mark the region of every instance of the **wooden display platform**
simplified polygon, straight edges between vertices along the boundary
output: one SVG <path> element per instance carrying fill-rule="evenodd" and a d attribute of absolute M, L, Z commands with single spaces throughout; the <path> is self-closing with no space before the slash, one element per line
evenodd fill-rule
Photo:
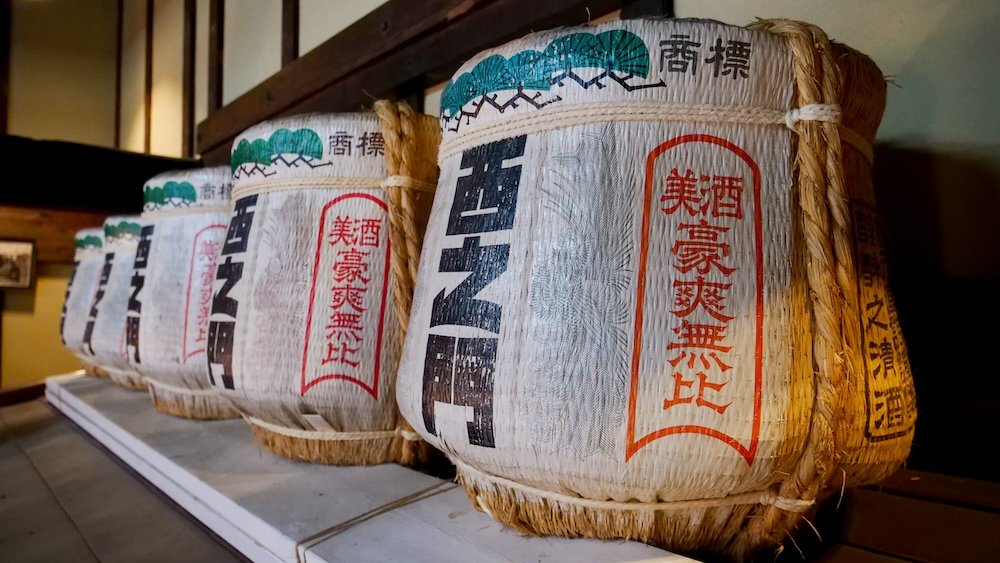
<path fill-rule="evenodd" d="M 584 561 L 692 561 L 687 558 L 638 543 L 523 537 L 472 508 L 463 491 L 453 483 L 392 464 L 369 467 L 335 467 L 301 463 L 273 456 L 255 443 L 243 420 L 195 422 L 154 413 L 147 394 L 120 389 L 106 380 L 71 374 L 47 379 L 46 396 L 50 403 L 165 494 L 253 561 L 276 562 L 390 561 L 395 560 L 446 562 L 493 561 L 569 562 Z"/>

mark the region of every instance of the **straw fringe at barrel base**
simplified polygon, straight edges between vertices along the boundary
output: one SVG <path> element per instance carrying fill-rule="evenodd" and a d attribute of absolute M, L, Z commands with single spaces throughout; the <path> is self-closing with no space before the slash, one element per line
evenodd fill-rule
<path fill-rule="evenodd" d="M 881 480 L 899 466 L 909 453 L 915 416 L 912 381 L 886 276 L 870 174 L 871 143 L 884 106 L 885 83 L 871 59 L 831 41 L 814 26 L 779 19 L 741 28 L 703 20 L 632 20 L 536 33 L 475 57 L 463 66 L 442 93 L 441 174 L 428 228 L 399 375 L 400 410 L 422 437 L 449 454 L 474 505 L 517 530 L 541 534 L 636 539 L 679 550 L 708 549 L 737 557 L 779 542 L 826 491 Z"/>
<path fill-rule="evenodd" d="M 234 208 L 221 251 L 215 284 L 207 350 L 211 383 L 218 392 L 233 402 L 264 446 L 279 455 L 314 462 L 357 465 L 395 461 L 406 464 L 422 463 L 433 451 L 399 415 L 395 399 L 395 378 L 422 239 L 437 175 L 435 156 L 440 134 L 433 118 L 416 114 L 405 104 L 378 102 L 375 113 L 301 116 L 257 125 L 237 138 L 231 157 Z"/>

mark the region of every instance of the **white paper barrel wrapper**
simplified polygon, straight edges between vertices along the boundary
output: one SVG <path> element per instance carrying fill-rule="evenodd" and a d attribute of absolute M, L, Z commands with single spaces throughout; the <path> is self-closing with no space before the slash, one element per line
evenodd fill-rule
<path fill-rule="evenodd" d="M 206 357 L 213 284 L 219 255 L 228 225 L 231 176 L 228 166 L 163 173 L 148 180 L 143 188 L 144 202 L 141 233 L 137 248 L 131 284 L 126 331 L 127 359 L 134 369 L 143 375 L 148 385 L 155 408 L 162 413 L 197 419 L 233 418 L 239 415 L 226 400 L 217 395 L 209 384 Z"/>
<path fill-rule="evenodd" d="M 104 370 L 115 383 L 130 389 L 145 390 L 145 384 L 141 376 L 128 364 L 125 335 L 126 316 L 135 256 L 141 230 L 139 216 L 112 216 L 105 220 L 104 229 L 103 259 L 96 291 L 91 303 L 83 338 L 83 349 L 94 357 L 95 362 Z"/>
<path fill-rule="evenodd" d="M 78 231 L 74 238 L 75 247 L 74 266 L 68 284 L 60 324 L 60 331 L 62 342 L 82 363 L 89 374 L 94 374 L 94 361 L 88 350 L 83 347 L 83 339 L 91 306 L 98 284 L 104 260 L 103 243 L 104 236 L 102 227 Z"/>
<path fill-rule="evenodd" d="M 233 207 L 218 266 L 207 350 L 210 381 L 220 393 L 231 400 L 247 418 L 259 439 L 273 451 L 290 457 L 333 463 L 371 463 L 400 436 L 395 434 L 398 414 L 393 391 L 398 360 L 399 328 L 394 310 L 386 195 L 380 185 L 387 176 L 383 138 L 374 114 L 311 115 L 260 124 L 239 135 L 232 152 Z M 319 454 L 325 443 L 357 449 L 370 446 L 371 452 Z"/>
<path fill-rule="evenodd" d="M 424 438 L 450 455 L 475 504 L 508 524 L 528 532 L 644 539 L 684 549 L 699 547 L 732 552 L 761 542 L 762 533 L 737 548 L 730 545 L 743 518 L 766 505 L 795 515 L 811 507 L 811 499 L 784 498 L 783 478 L 797 471 L 817 403 L 811 358 L 810 309 L 795 184 L 793 120 L 815 118 L 790 112 L 798 105 L 790 44 L 777 34 L 705 21 L 636 21 L 536 33 L 475 57 L 462 66 L 443 92 L 439 185 L 425 239 L 397 389 L 401 412 Z M 877 469 L 879 478 L 899 466 L 909 448 L 915 412 L 905 351 L 880 269 L 866 306 L 881 307 L 873 338 L 888 337 L 885 353 L 897 370 L 891 381 L 869 374 L 872 401 L 865 413 L 863 390 L 852 384 L 861 412 L 835 422 L 855 425 L 843 435 L 861 436 L 859 448 L 891 447 Z M 846 158 L 867 165 L 861 151 L 845 145 Z M 871 201 L 869 171 L 868 193 L 851 193 L 859 204 Z M 871 140 L 882 106 L 863 134 Z"/>

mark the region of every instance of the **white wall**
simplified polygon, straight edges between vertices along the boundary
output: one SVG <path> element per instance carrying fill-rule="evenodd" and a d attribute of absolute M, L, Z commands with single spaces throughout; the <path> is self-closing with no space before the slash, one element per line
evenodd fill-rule
<path fill-rule="evenodd" d="M 153 55 L 151 105 L 151 126 L 150 153 L 164 156 L 181 157 L 183 150 L 183 57 L 184 0 L 155 0 L 154 5 L 153 32 Z"/>
<path fill-rule="evenodd" d="M 227 0 L 225 7 L 223 65 L 223 103 L 227 104 L 255 86 L 280 69 L 281 63 L 281 1 L 239 0 Z"/>
<path fill-rule="evenodd" d="M 16 1 L 12 3 L 12 24 L 8 129 L 9 134 L 38 138 L 73 141 L 110 147 L 114 145 L 115 79 L 117 9 L 115 0 L 93 0 L 86 2 L 67 0 L 51 0 L 43 2 Z"/>
<path fill-rule="evenodd" d="M 145 118 L 145 68 L 146 46 L 146 3 L 138 1 L 123 2 L 123 28 L 122 33 L 120 141 L 122 149 L 137 152 L 144 152 Z"/>
<path fill-rule="evenodd" d="M 300 0 L 299 55 L 304 54 L 344 29 L 387 1 L 388 0 Z"/>
<path fill-rule="evenodd" d="M 205 119 L 208 113 L 208 98 L 207 94 L 208 82 L 208 53 L 209 31 L 209 0 L 197 0 L 196 7 L 195 41 L 194 104 L 194 113 L 195 125 Z"/>

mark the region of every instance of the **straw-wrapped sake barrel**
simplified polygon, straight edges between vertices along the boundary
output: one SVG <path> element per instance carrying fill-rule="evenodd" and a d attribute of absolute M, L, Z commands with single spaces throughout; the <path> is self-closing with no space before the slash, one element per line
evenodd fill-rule
<path fill-rule="evenodd" d="M 97 366 L 88 350 L 83 347 L 83 339 L 92 302 L 100 278 L 104 255 L 102 247 L 104 237 L 102 228 L 78 230 L 74 238 L 75 249 L 74 266 L 67 287 L 60 323 L 60 336 L 65 347 L 79 359 L 88 375 L 98 376 Z"/>
<path fill-rule="evenodd" d="M 738 555 L 779 541 L 825 490 L 875 481 L 895 470 L 908 455 L 915 417 L 913 388 L 905 348 L 886 280 L 886 266 L 870 175 L 871 143 L 883 110 L 886 83 L 870 58 L 828 40 L 820 29 L 789 21 L 761 22 L 749 29 L 703 20 L 634 20 L 536 33 L 479 55 L 464 64 L 443 92 L 439 186 L 430 218 L 397 385 L 401 412 L 423 437 L 450 455 L 474 505 L 518 530 L 541 534 L 638 539 L 680 549 L 703 548 Z"/>
<path fill-rule="evenodd" d="M 131 283 L 126 330 L 127 360 L 146 380 L 154 407 L 158 412 L 193 419 L 218 419 L 238 417 L 236 410 L 210 387 L 207 376 L 206 351 L 217 260 L 228 225 L 231 176 L 228 166 L 193 170 L 167 172 L 148 179 L 143 190 L 142 230 L 138 244 Z"/>
<path fill-rule="evenodd" d="M 435 157 L 439 132 L 435 119 L 415 114 L 405 104 L 378 103 L 375 113 L 300 116 L 259 124 L 237 137 L 231 157 L 233 210 L 219 260 L 207 351 L 210 381 L 221 394 L 232 401 L 249 422 L 257 439 L 276 454 L 316 462 L 340 464 L 368 464 L 392 461 L 417 462 L 429 449 L 400 419 L 395 400 L 395 377 L 422 234 L 436 179 Z"/>
<path fill-rule="evenodd" d="M 128 302 L 131 292 L 131 282 L 136 251 L 141 232 L 139 216 L 111 216 L 106 219 L 103 226 L 104 237 L 102 262 L 96 290 L 91 301 L 82 343 L 85 353 L 92 355 L 99 369 L 104 370 L 115 383 L 128 389 L 145 390 L 146 385 L 140 374 L 131 367 L 127 359 L 125 326 Z"/>

